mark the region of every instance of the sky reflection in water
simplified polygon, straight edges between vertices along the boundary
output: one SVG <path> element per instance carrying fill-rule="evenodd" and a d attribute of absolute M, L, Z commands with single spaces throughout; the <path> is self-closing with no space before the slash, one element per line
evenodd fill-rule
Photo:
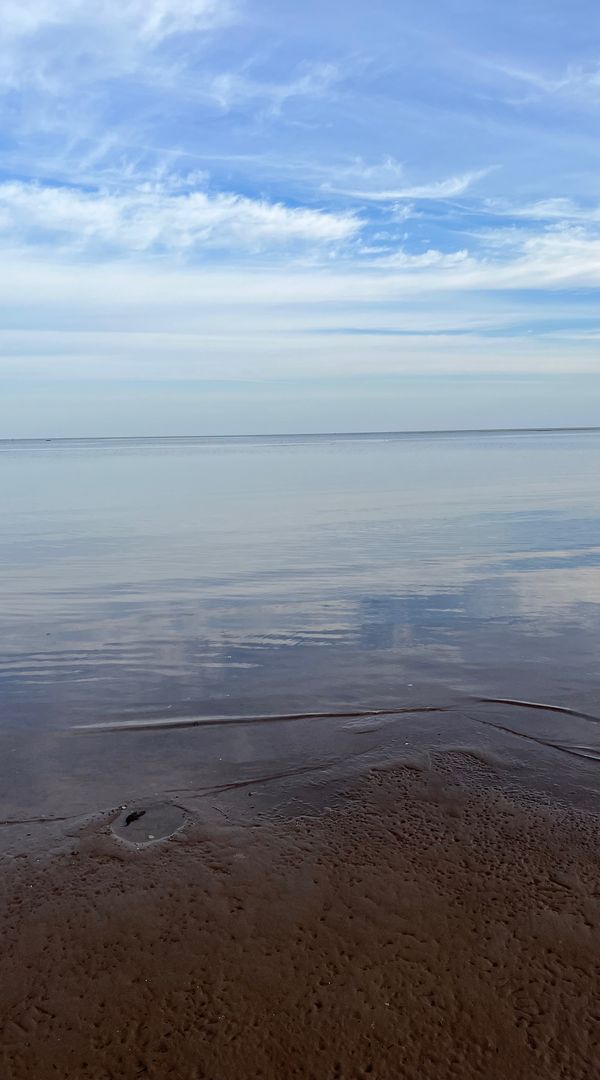
<path fill-rule="evenodd" d="M 0 702 L 8 803 L 56 807 L 68 785 L 73 806 L 83 806 L 82 786 L 99 798 L 109 771 L 117 792 L 134 760 L 138 779 L 159 789 L 188 775 L 200 743 L 188 732 L 171 739 L 107 737 L 81 750 L 64 733 L 73 725 L 164 713 L 237 714 L 384 706 L 468 693 L 528 698 L 594 711 L 600 603 L 600 432 L 354 437 L 1 444 L 0 479 L 4 512 L 0 523 L 2 659 L 0 665 Z M 308 761 L 316 740 L 314 725 L 275 747 L 272 731 L 204 735 L 201 761 L 233 765 L 289 756 Z"/>

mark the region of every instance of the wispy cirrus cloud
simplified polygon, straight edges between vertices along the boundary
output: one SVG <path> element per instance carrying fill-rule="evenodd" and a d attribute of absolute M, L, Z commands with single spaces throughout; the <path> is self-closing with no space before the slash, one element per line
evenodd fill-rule
<path fill-rule="evenodd" d="M 467 191 L 478 181 L 488 175 L 492 171 L 492 167 L 486 168 L 420 184 L 403 185 L 390 189 L 365 188 L 357 190 L 345 190 L 338 192 L 358 199 L 379 202 L 391 202 L 405 200 L 442 200 L 462 195 Z"/>
<path fill-rule="evenodd" d="M 424 271 L 433 269 L 453 269 L 467 262 L 470 258 L 469 253 L 466 249 L 448 252 L 430 248 L 420 253 L 412 253 L 402 250 L 383 256 L 377 260 L 377 265 L 391 269 L 414 271 Z"/>
<path fill-rule="evenodd" d="M 252 78 L 247 75 L 233 71 L 220 73 L 209 78 L 204 85 L 200 84 L 198 90 L 217 103 L 222 109 L 227 110 L 239 105 L 256 102 L 267 105 L 272 112 L 279 112 L 285 103 L 296 98 L 319 98 L 331 92 L 344 78 L 344 73 L 338 64 L 328 63 L 305 63 L 287 80 L 277 82 Z"/>
<path fill-rule="evenodd" d="M 489 230 L 481 234 L 479 248 L 444 251 L 432 247 L 418 255 L 399 248 L 389 256 L 366 253 L 360 262 L 355 258 L 332 264 L 328 257 L 299 263 L 288 261 L 289 245 L 297 239 L 316 247 L 346 239 L 347 221 L 330 223 L 325 215 L 294 219 L 277 208 L 232 203 L 217 201 L 213 207 L 202 201 L 197 256 L 184 263 L 153 259 L 169 229 L 174 232 L 173 253 L 179 242 L 185 254 L 192 244 L 191 231 L 179 238 L 172 218 L 156 223 L 142 215 L 132 220 L 128 234 L 121 206 L 107 201 L 100 204 L 38 202 L 35 213 L 48 216 L 47 229 L 55 235 L 54 252 L 58 245 L 56 235 L 64 228 L 66 237 L 60 265 L 52 269 L 44 243 L 37 254 L 27 242 L 27 223 L 21 236 L 7 236 L 8 266 L 0 281 L 4 296 L 16 303 L 22 282 L 48 276 L 47 296 L 67 302 L 78 292 L 88 305 L 118 283 L 113 303 L 142 303 L 144 296 L 156 300 L 155 285 L 170 302 L 197 304 L 199 289 L 206 304 L 230 306 L 233 297 L 267 310 L 282 304 L 294 308 L 315 304 L 383 306 L 426 296 L 433 305 L 446 294 L 550 292 L 600 288 L 600 231 L 565 225 L 548 228 L 542 234 L 527 230 Z M 247 230 L 244 266 L 228 258 L 206 265 L 202 257 L 202 243 L 231 243 L 236 250 Z M 267 246 L 281 258 L 264 262 L 251 260 Z M 97 269 L 89 261 L 89 251 L 96 253 Z M 6 219 L 0 219 L 0 228 L 6 229 Z M 174 213 L 186 215 L 179 205 Z M 119 249 L 114 237 L 122 235 Z M 76 236 L 84 236 L 78 249 Z M 223 229 L 227 239 L 218 238 Z M 124 264 L 123 253 L 131 257 Z"/>
<path fill-rule="evenodd" d="M 596 203 L 590 204 L 577 203 L 573 199 L 562 196 L 558 196 L 529 203 L 514 205 L 507 200 L 485 200 L 483 206 L 493 215 L 544 222 L 578 222 L 589 224 L 600 222 L 600 205 Z"/>
<path fill-rule="evenodd" d="M 571 64 L 555 73 L 548 74 L 533 67 L 529 68 L 514 65 L 508 61 L 488 59 L 480 62 L 490 70 L 510 81 L 528 87 L 539 96 L 582 98 L 600 103 L 600 65 L 598 61 L 586 65 L 578 64 Z"/>
<path fill-rule="evenodd" d="M 600 287 L 600 213 L 583 218 L 583 212 L 560 201 L 520 208 L 523 224 L 480 228 L 463 235 L 464 244 L 443 249 L 430 244 L 417 251 L 392 232 L 373 232 L 376 243 L 357 242 L 368 224 L 355 210 L 337 211 L 299 206 L 227 192 L 214 192 L 197 184 L 204 178 L 174 176 L 150 183 L 94 189 L 18 181 L 0 182 L 0 242 L 12 250 L 53 249 L 63 257 L 108 260 L 112 258 L 147 259 L 170 257 L 199 265 L 208 260 L 224 274 L 242 258 L 270 253 L 283 261 L 294 251 L 308 255 L 315 272 L 315 290 L 324 297 L 352 302 L 363 289 L 370 300 L 378 292 L 383 300 L 424 288 L 435 291 Z M 329 255 L 346 251 L 344 275 L 332 276 Z M 302 295 L 308 280 L 287 275 L 278 293 L 286 290 L 286 280 Z M 510 218 L 519 221 L 519 213 L 513 209 Z"/>
<path fill-rule="evenodd" d="M 261 250 L 305 243 L 316 245 L 344 242 L 356 234 L 362 222 L 352 213 L 331 213 L 228 193 L 212 193 L 196 190 L 179 192 L 163 184 L 147 184 L 124 191 L 90 190 L 13 181 L 0 184 L 0 236 L 12 244 L 55 245 L 62 249 L 96 254 L 144 252 L 197 253 L 205 249 Z"/>
<path fill-rule="evenodd" d="M 84 0 L 33 0 L 28 4 L 7 0 L 0 19 L 0 43 L 5 46 L 0 62 L 0 90 L 36 88 L 54 96 L 76 97 L 79 86 L 88 87 L 96 82 L 135 76 L 182 99 L 210 102 L 223 111 L 258 104 L 277 114 L 289 100 L 302 98 L 317 99 L 330 92 L 346 76 L 339 62 L 306 60 L 294 65 L 285 78 L 277 80 L 251 72 L 253 64 L 246 59 L 240 64 L 216 67 L 202 51 L 202 35 L 222 29 L 238 19 L 238 7 L 235 0 L 114 0 L 103 0 L 92 7 Z M 205 63 L 198 69 L 198 55 L 204 55 Z M 172 38 L 177 39 L 175 48 L 169 49 Z"/>
<path fill-rule="evenodd" d="M 99 30 L 113 34 L 118 31 L 135 33 L 144 43 L 155 44 L 174 34 L 186 34 L 220 25 L 230 20 L 235 10 L 233 0 L 100 0 L 92 6 L 85 0 L 29 0 L 26 5 L 17 0 L 4 0 L 0 25 L 0 39 L 6 42 L 27 39 L 60 29 L 77 31 L 80 36 L 92 44 Z"/>
<path fill-rule="evenodd" d="M 222 27 L 235 18 L 235 8 L 232 0 L 101 0 L 92 6 L 84 0 L 30 0 L 26 5 L 17 0 L 5 0 L 0 19 L 0 42 L 2 49 L 0 64 L 0 87 L 6 91 L 29 87 L 53 94 L 73 94 L 77 85 L 142 72 L 149 58 L 170 38 L 195 35 Z"/>

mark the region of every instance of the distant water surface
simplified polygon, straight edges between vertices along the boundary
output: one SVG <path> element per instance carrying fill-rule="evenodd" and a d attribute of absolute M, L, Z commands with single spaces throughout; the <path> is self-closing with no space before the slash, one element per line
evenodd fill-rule
<path fill-rule="evenodd" d="M 534 700 L 600 716 L 600 431 L 405 434 L 401 435 L 21 441 L 0 442 L 0 710 L 0 798 L 4 817 L 81 812 L 151 792 L 198 790 L 284 773 L 312 775 L 350 760 L 385 760 L 422 735 L 426 743 L 458 745 L 473 715 L 472 696 Z M 590 719 L 481 705 L 481 716 L 519 731 L 506 734 L 508 752 L 534 769 L 537 757 L 557 785 L 576 771 L 587 791 L 596 792 L 600 726 Z M 362 711 L 447 704 L 449 711 L 403 720 L 318 719 L 196 728 L 143 728 L 147 721 Z M 81 733 L 74 728 L 104 724 L 118 730 Z M 144 729 L 118 728 L 126 721 Z"/>

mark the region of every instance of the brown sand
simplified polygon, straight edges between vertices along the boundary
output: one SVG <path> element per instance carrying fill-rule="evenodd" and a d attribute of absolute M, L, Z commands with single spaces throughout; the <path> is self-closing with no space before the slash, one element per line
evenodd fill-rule
<path fill-rule="evenodd" d="M 350 788 L 336 807 L 295 821 L 214 826 L 195 822 L 166 842 L 138 851 L 125 847 L 102 823 L 86 829 L 72 850 L 37 861 L 33 856 L 4 863 L 2 908 L 1 1075 L 8 1080 L 127 1080 L 138 1077 L 207 1080 L 374 1077 L 395 1080 L 591 1080 L 600 1075 L 600 872 L 597 818 L 528 797 L 503 793 L 492 767 L 457 754 L 436 757 L 427 769 L 403 767 L 368 774 Z"/>

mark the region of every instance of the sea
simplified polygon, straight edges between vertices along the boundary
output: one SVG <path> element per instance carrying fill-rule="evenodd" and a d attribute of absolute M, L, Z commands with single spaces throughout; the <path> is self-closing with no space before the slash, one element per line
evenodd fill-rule
<path fill-rule="evenodd" d="M 600 429 L 213 437 L 11 440 L 0 441 L 0 817 L 3 823 L 43 824 L 155 799 L 195 800 L 218 809 L 224 792 L 240 792 L 257 813 L 310 806 L 361 769 L 379 767 L 417 754 L 470 753 L 557 796 L 597 799 L 600 753 Z"/>

